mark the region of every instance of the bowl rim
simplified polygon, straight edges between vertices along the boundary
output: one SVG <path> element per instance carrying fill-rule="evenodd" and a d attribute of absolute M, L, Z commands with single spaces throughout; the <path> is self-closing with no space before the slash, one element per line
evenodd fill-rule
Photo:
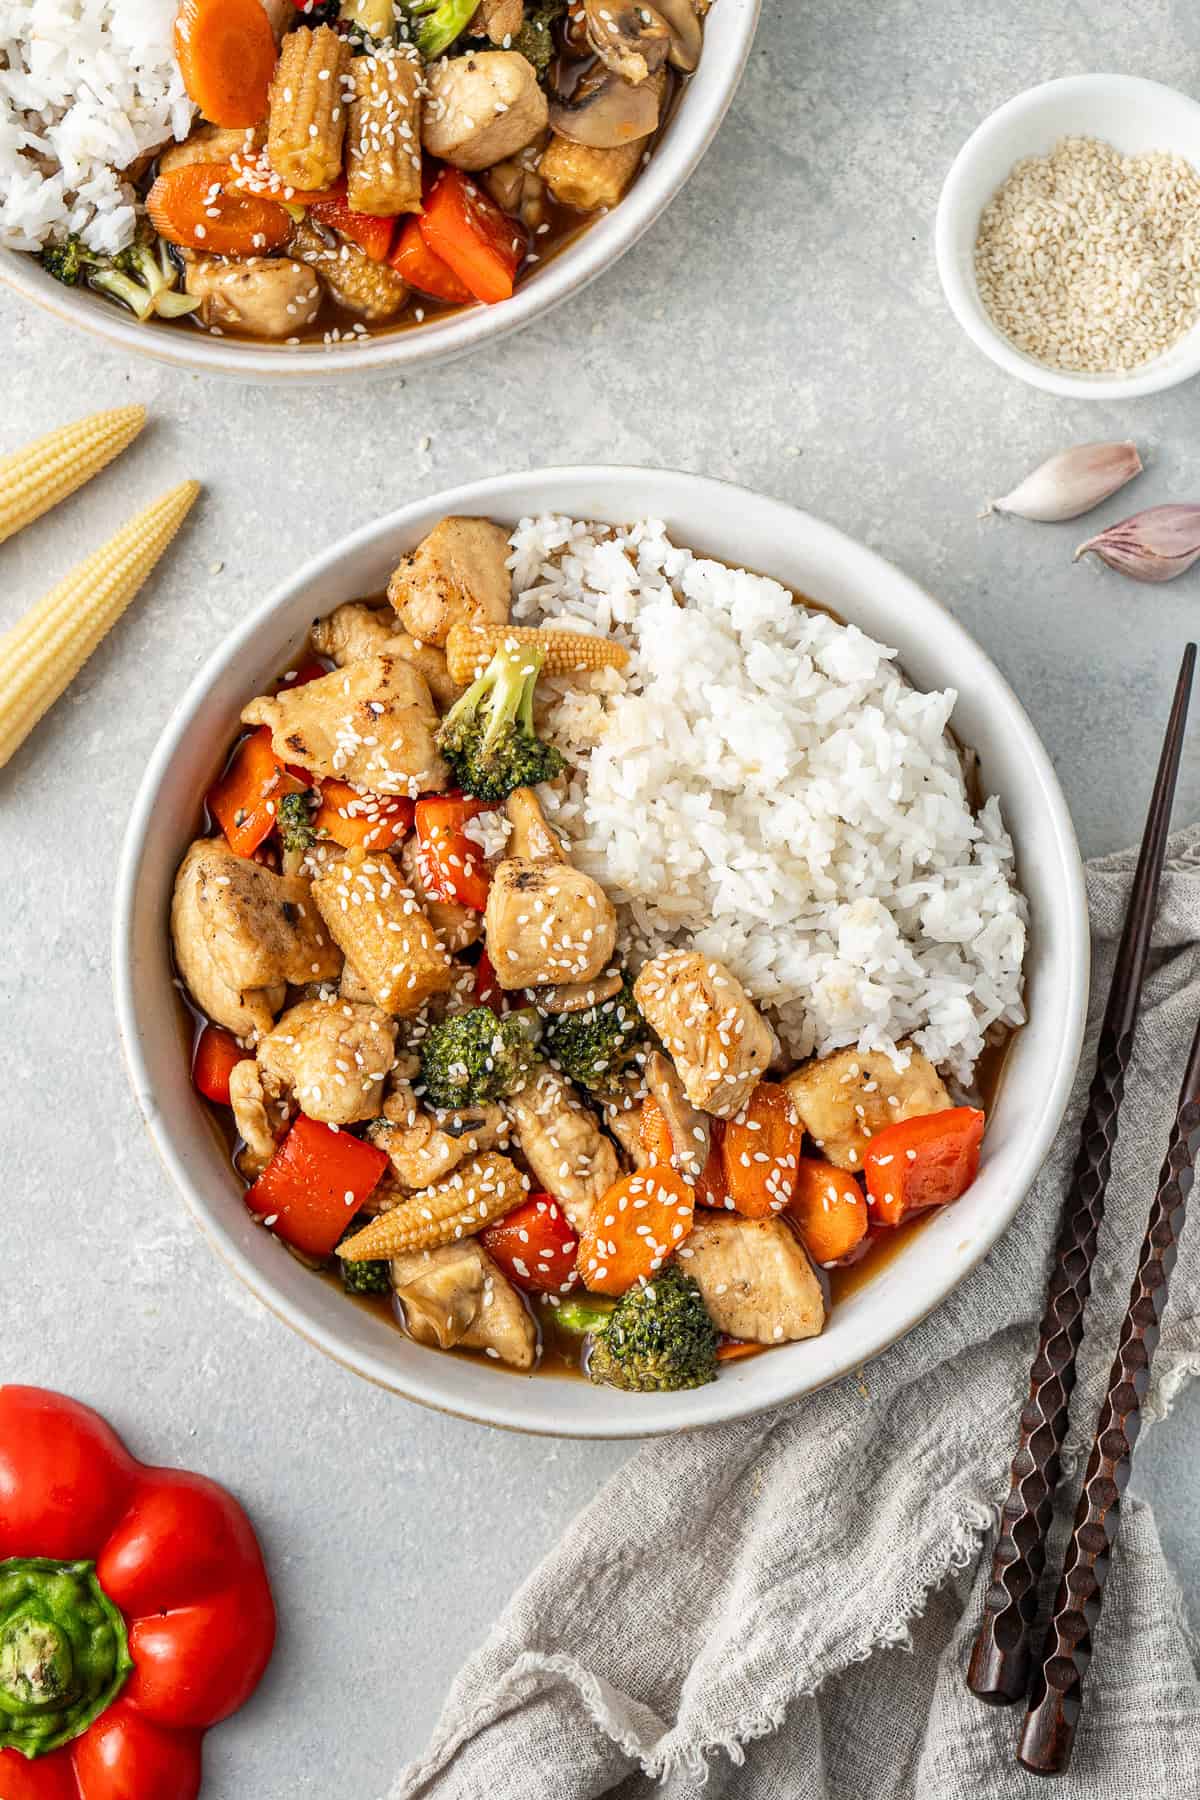
<path fill-rule="evenodd" d="M 811 1393 L 869 1362 L 933 1311 L 984 1257 L 1017 1212 L 1056 1136 L 1069 1099 L 1086 1023 L 1090 971 L 1088 914 L 1083 869 L 1068 808 L 1047 753 L 1010 685 L 945 606 L 876 553 L 797 507 L 714 477 L 624 465 L 543 467 L 483 478 L 413 501 L 355 530 L 305 562 L 213 649 L 175 707 L 156 742 L 134 800 L 120 853 L 114 891 L 112 978 L 119 1039 L 136 1104 L 159 1157 L 207 1240 L 257 1298 L 300 1336 L 349 1370 L 396 1394 L 452 1416 L 535 1435 L 617 1440 L 659 1436 L 759 1413 Z M 164 778 L 209 690 L 285 609 L 333 575 L 343 560 L 448 512 L 513 513 L 512 489 L 550 497 L 526 502 L 525 510 L 571 510 L 555 503 L 555 489 L 592 491 L 608 482 L 635 484 L 655 494 L 647 515 L 670 516 L 660 502 L 672 489 L 693 499 L 752 500 L 808 535 L 807 540 L 850 555 L 859 570 L 885 579 L 935 618 L 939 632 L 974 660 L 990 704 L 1019 735 L 1034 772 L 1048 837 L 1040 855 L 1054 857 L 1063 905 L 1063 1040 L 1057 1046 L 1038 1115 L 1008 1176 L 1006 1198 L 962 1255 L 940 1275 L 913 1280 L 913 1299 L 898 1311 L 896 1325 L 865 1330 L 816 1379 L 783 1378 L 787 1357 L 755 1358 L 732 1380 L 683 1395 L 654 1396 L 654 1415 L 612 1423 L 578 1417 L 551 1402 L 570 1383 L 537 1382 L 546 1394 L 534 1407 L 509 1404 L 521 1377 L 496 1378 L 483 1401 L 466 1406 L 448 1401 L 437 1372 L 445 1357 L 432 1352 L 402 1372 L 347 1343 L 290 1299 L 271 1274 L 257 1267 L 196 1191 L 183 1155 L 162 1123 L 162 1108 L 145 1104 L 158 1085 L 140 1042 L 133 925 L 142 856 Z M 697 1393 L 711 1397 L 707 1408 L 696 1405 Z"/>
<path fill-rule="evenodd" d="M 1191 340 L 1190 350 L 1168 365 L 1169 351 L 1130 375 L 1095 375 L 1058 370 L 1038 362 L 1006 338 L 979 303 L 972 280 L 964 277 L 954 243 L 967 203 L 965 195 L 978 156 L 1011 121 L 1070 96 L 1120 95 L 1149 111 L 1164 100 L 1193 113 L 1200 136 L 1200 102 L 1181 90 L 1145 77 L 1103 71 L 1058 77 L 1024 89 L 987 115 L 965 141 L 948 170 L 938 201 L 934 232 L 935 258 L 944 297 L 959 326 L 980 351 L 1000 368 L 1028 384 L 1062 397 L 1102 400 L 1134 398 L 1160 392 L 1192 379 L 1200 370 L 1200 321 L 1173 350 L 1179 351 Z"/>
<path fill-rule="evenodd" d="M 615 264 L 649 229 L 689 180 L 714 140 L 741 81 L 757 29 L 763 0 L 723 0 L 712 16 L 720 23 L 722 59 L 712 58 L 712 83 L 693 77 L 650 160 L 620 204 L 592 222 L 499 306 L 475 305 L 439 321 L 381 335 L 354 349 L 270 346 L 198 332 L 146 329 L 116 306 L 87 295 L 80 299 L 47 276 L 31 254 L 0 245 L 0 283 L 59 319 L 111 345 L 189 371 L 258 383 L 343 384 L 438 364 L 500 340 L 553 310 Z"/>

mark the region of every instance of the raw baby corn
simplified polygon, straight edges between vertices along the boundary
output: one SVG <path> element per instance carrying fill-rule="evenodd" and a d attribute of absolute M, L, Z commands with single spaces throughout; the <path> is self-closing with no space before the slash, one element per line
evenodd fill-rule
<path fill-rule="evenodd" d="M 145 424 L 145 407 L 132 405 L 95 413 L 58 428 L 28 446 L 0 459 L 0 542 L 4 541 L 81 487 L 131 443 Z"/>
<path fill-rule="evenodd" d="M 186 481 L 162 496 L 71 572 L 0 640 L 0 768 L 7 762 L 40 718 L 58 698 L 147 579 L 174 536 L 200 490 L 197 481 Z"/>

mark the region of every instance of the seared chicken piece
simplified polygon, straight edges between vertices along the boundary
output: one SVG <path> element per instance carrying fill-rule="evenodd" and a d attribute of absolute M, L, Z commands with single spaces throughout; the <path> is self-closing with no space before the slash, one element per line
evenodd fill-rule
<path fill-rule="evenodd" d="M 330 932 L 360 976 L 374 1003 L 386 1012 L 408 1017 L 417 1013 L 433 995 L 450 992 L 453 975 L 449 959 L 411 890 L 404 886 L 395 863 L 386 854 L 357 864 L 345 863 L 314 880 L 311 893 Z"/>
<path fill-rule="evenodd" d="M 197 316 L 203 325 L 235 329 L 255 337 L 278 340 L 294 336 L 314 321 L 321 307 L 323 287 L 317 276 L 304 264 L 287 257 L 255 258 L 245 261 L 225 261 L 209 256 L 197 256 L 188 261 L 185 280 L 186 292 L 201 299 Z"/>
<path fill-rule="evenodd" d="M 407 1082 L 399 1082 L 384 1102 L 381 1114 L 368 1129 L 367 1139 L 388 1154 L 398 1188 L 416 1193 L 440 1181 L 469 1157 L 507 1140 L 507 1121 L 499 1105 L 488 1105 L 430 1113 L 421 1107 Z"/>
<path fill-rule="evenodd" d="M 388 598 L 403 625 L 419 642 L 442 647 L 454 623 L 499 624 L 508 623 L 512 586 L 507 566 L 508 538 L 501 528 L 484 519 L 452 516 L 442 519 L 420 544 L 399 562 L 388 583 Z"/>
<path fill-rule="evenodd" d="M 358 315 L 366 324 L 383 323 L 395 317 L 408 301 L 409 290 L 405 282 L 388 264 L 375 261 L 347 239 L 331 232 L 329 242 L 307 217 L 294 228 L 288 246 L 291 254 L 320 275 L 337 303 Z"/>
<path fill-rule="evenodd" d="M 509 216 L 519 218 L 528 231 L 536 233 L 539 226 L 546 222 L 548 211 L 546 186 L 538 170 L 544 140 L 540 135 L 522 151 L 482 172 L 479 178 L 482 186 Z"/>
<path fill-rule="evenodd" d="M 250 161 L 266 142 L 265 126 L 249 127 L 222 127 L 203 122 L 195 127 L 183 143 L 172 143 L 158 157 L 158 173 L 164 174 L 195 163 L 227 163 L 236 158 Z"/>
<path fill-rule="evenodd" d="M 474 1238 L 426 1251 L 413 1252 L 391 1259 L 392 1285 L 403 1306 L 407 1328 L 418 1342 L 447 1349 L 459 1346 L 482 1350 L 492 1358 L 524 1370 L 533 1367 L 537 1341 L 534 1323 L 514 1288 Z"/>
<path fill-rule="evenodd" d="M 218 966 L 209 941 L 210 925 L 200 897 L 208 889 L 206 853 L 215 840 L 201 840 L 191 845 L 176 874 L 171 909 L 171 933 L 176 967 L 192 999 L 202 1012 L 243 1039 L 271 1028 L 275 1014 L 286 998 L 286 984 L 241 991 L 230 983 Z"/>
<path fill-rule="evenodd" d="M 799 1120 L 826 1159 L 841 1169 L 862 1171 L 871 1137 L 892 1123 L 949 1109 L 953 1103 L 935 1068 L 914 1044 L 903 1041 L 897 1049 L 908 1054 L 907 1067 L 897 1070 L 889 1054 L 848 1048 L 811 1061 L 783 1080 Z"/>
<path fill-rule="evenodd" d="M 422 876 L 416 838 L 411 836 L 405 840 L 400 852 L 400 862 L 404 878 L 415 894 L 421 907 L 445 949 L 453 955 L 478 941 L 483 929 L 481 913 L 456 902 L 431 898 Z"/>
<path fill-rule="evenodd" d="M 379 794 L 414 796 L 450 786 L 450 772 L 435 744 L 439 721 L 426 681 L 408 663 L 391 654 L 380 654 L 273 696 L 258 696 L 242 712 L 243 723 L 269 725 L 275 750 L 282 759 L 324 777 L 334 777 Z"/>
<path fill-rule="evenodd" d="M 616 911 L 603 890 L 592 878 L 568 865 L 507 858 L 496 867 L 484 916 L 486 940 L 499 985 L 507 989 L 593 980 L 606 969 L 615 945 Z"/>
<path fill-rule="evenodd" d="M 577 1232 L 586 1226 L 594 1203 L 618 1180 L 620 1171 L 615 1148 L 602 1131 L 595 1115 L 577 1096 L 572 1084 L 556 1071 L 542 1064 L 525 1087 L 510 1097 L 505 1105 L 516 1130 L 518 1145 L 538 1184 L 558 1200 Z"/>
<path fill-rule="evenodd" d="M 569 860 L 558 835 L 548 824 L 535 790 L 527 786 L 512 790 L 505 802 L 505 810 L 512 828 L 506 847 L 508 856 L 533 861 L 551 861 L 564 863 Z"/>
<path fill-rule="evenodd" d="M 734 1116 L 741 1108 L 766 1069 L 775 1050 L 774 1034 L 739 982 L 726 966 L 694 951 L 665 951 L 643 966 L 633 989 L 639 1008 L 672 1057 L 691 1105 L 725 1119 Z"/>
<path fill-rule="evenodd" d="M 520 31 L 524 21 L 524 0 L 481 0 L 467 27 L 468 34 L 475 37 L 486 36 L 494 45 L 503 46 Z"/>
<path fill-rule="evenodd" d="M 409 663 L 424 677 L 439 708 L 448 709 L 463 691 L 448 673 L 445 652 L 431 645 L 420 643 L 406 632 L 397 628 L 393 612 L 350 601 L 314 625 L 311 640 L 318 653 L 327 656 L 340 667 L 384 653 L 397 656 Z"/>
<path fill-rule="evenodd" d="M 290 1008 L 258 1045 L 257 1056 L 262 1071 L 281 1086 L 291 1089 L 299 1109 L 313 1119 L 341 1126 L 377 1116 L 384 1084 L 394 1060 L 396 1023 L 389 1015 L 373 1005 L 356 1005 L 344 1000 L 305 1000 Z"/>
<path fill-rule="evenodd" d="M 229 1079 L 230 1100 L 236 1128 L 246 1146 L 237 1159 L 240 1173 L 248 1180 L 254 1180 L 270 1162 L 278 1142 L 288 1127 L 290 1110 L 285 1101 L 267 1088 L 255 1058 L 247 1058 L 234 1066 Z"/>
<path fill-rule="evenodd" d="M 284 877 L 232 851 L 220 839 L 204 839 L 192 844 L 177 873 L 172 904 L 172 936 L 179 973 L 199 1008 L 242 1038 L 268 1031 L 285 997 L 286 985 L 337 978 L 343 960 L 312 901 L 310 884 L 300 877 Z"/>
<path fill-rule="evenodd" d="M 682 1269 L 696 1280 L 708 1311 L 719 1330 L 739 1339 L 765 1344 L 808 1338 L 820 1334 L 827 1316 L 826 1292 L 802 1245 L 786 1223 L 776 1218 L 746 1219 L 734 1215 L 697 1210 L 695 1225 L 678 1253 Z"/>
<path fill-rule="evenodd" d="M 529 61 L 516 51 L 491 50 L 435 61 L 426 67 L 427 92 L 422 119 L 422 145 L 432 156 L 467 171 L 483 170 L 521 150 L 547 128 L 549 111 L 547 98 Z"/>

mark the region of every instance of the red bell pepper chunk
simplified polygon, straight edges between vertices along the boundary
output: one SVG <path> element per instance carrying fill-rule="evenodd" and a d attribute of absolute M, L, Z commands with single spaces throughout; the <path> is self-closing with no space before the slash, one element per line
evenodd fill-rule
<path fill-rule="evenodd" d="M 387 849 L 404 838 L 413 825 L 414 802 L 406 796 L 380 796 L 365 793 L 334 777 L 320 783 L 321 804 L 313 820 L 314 829 L 346 848 Z"/>
<path fill-rule="evenodd" d="M 875 1224 L 894 1226 L 916 1211 L 953 1202 L 970 1186 L 978 1170 L 986 1114 L 970 1107 L 959 1107 L 902 1121 L 885 1128 L 873 1138 L 864 1164 L 872 1220 Z"/>
<path fill-rule="evenodd" d="M 349 1221 L 366 1200 L 390 1163 L 385 1152 L 349 1134 L 300 1114 L 276 1151 L 269 1164 L 244 1196 L 247 1206 L 286 1242 L 312 1257 L 330 1255 Z"/>
<path fill-rule="evenodd" d="M 396 223 L 395 216 L 381 217 L 358 212 L 351 209 L 343 194 L 333 198 L 323 199 L 310 203 L 308 210 L 315 219 L 357 245 L 372 261 L 387 262 Z"/>
<path fill-rule="evenodd" d="M 499 1016 L 505 1011 L 505 995 L 498 982 L 493 964 L 484 950 L 476 964 L 473 996 L 476 1005 L 486 1006 Z"/>
<path fill-rule="evenodd" d="M 578 1238 L 557 1200 L 547 1193 L 535 1193 L 509 1214 L 487 1227 L 479 1234 L 482 1246 L 515 1285 L 527 1292 L 563 1293 L 575 1284 Z"/>
<path fill-rule="evenodd" d="M 331 671 L 315 657 L 308 657 L 299 663 L 297 667 L 287 673 L 279 683 L 279 692 L 288 691 L 316 679 L 320 679 Z"/>
<path fill-rule="evenodd" d="M 433 898 L 457 902 L 480 912 L 485 911 L 490 883 L 480 847 L 466 836 L 462 828 L 470 819 L 489 809 L 485 802 L 455 793 L 421 798 L 414 807 L 421 879 Z"/>
<path fill-rule="evenodd" d="M 457 168 L 444 168 L 432 185 L 418 224 L 426 245 L 447 265 L 476 299 L 491 304 L 512 296 L 516 273 L 527 252 L 528 238 L 524 227 L 498 207 L 469 176 Z"/>
<path fill-rule="evenodd" d="M 273 1650 L 276 1622 L 270 1586 L 253 1528 L 239 1504 L 216 1483 L 182 1470 L 154 1468 L 136 1461 L 100 1416 L 66 1396 L 31 1387 L 0 1388 L 0 1565 L 20 1583 L 14 1606 L 31 1606 L 45 1633 L 73 1643 L 86 1637 L 101 1599 L 109 1610 L 109 1629 L 94 1683 L 56 1709 L 57 1746 L 29 1760 L 18 1749 L 30 1720 L 19 1707 L 0 1709 L 0 1794 L 8 1800 L 196 1800 L 201 1782 L 201 1733 L 243 1703 L 257 1686 Z M 31 1639 L 27 1655 L 19 1633 L 8 1646 L 32 1682 L 47 1651 L 45 1636 Z"/>
<path fill-rule="evenodd" d="M 270 728 L 264 725 L 248 735 L 237 748 L 226 770 L 207 796 L 209 810 L 220 825 L 231 848 L 239 855 L 250 857 L 272 830 L 278 800 L 290 792 L 302 791 L 305 784 L 290 774 L 273 749 Z"/>
<path fill-rule="evenodd" d="M 450 304 L 469 304 L 474 296 L 445 261 L 430 248 L 423 235 L 419 217 L 413 214 L 401 229 L 396 245 L 389 258 L 390 266 L 411 286 L 426 294 Z"/>
<path fill-rule="evenodd" d="M 230 1102 L 229 1078 L 232 1070 L 247 1054 L 232 1034 L 223 1028 L 209 1024 L 203 1030 L 196 1045 L 192 1069 L 193 1083 L 201 1094 L 214 1103 L 228 1106 Z"/>

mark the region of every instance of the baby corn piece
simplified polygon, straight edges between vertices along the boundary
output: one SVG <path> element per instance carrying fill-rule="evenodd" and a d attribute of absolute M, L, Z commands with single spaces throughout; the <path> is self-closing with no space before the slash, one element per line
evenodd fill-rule
<path fill-rule="evenodd" d="M 196 481 L 186 481 L 168 492 L 82 562 L 0 640 L 0 767 L 4 766 L 41 717 L 58 698 L 147 579 L 171 541 L 201 489 Z"/>
<path fill-rule="evenodd" d="M 485 1225 L 515 1209 L 529 1192 L 529 1181 L 510 1159 L 492 1151 L 466 1159 L 450 1176 L 373 1219 L 364 1229 L 338 1246 L 337 1255 L 349 1261 L 385 1258 L 423 1249 L 433 1249 L 479 1232 Z"/>
<path fill-rule="evenodd" d="M 543 674 L 568 675 L 607 667 L 624 668 L 630 654 L 625 647 L 611 639 L 564 629 L 457 623 L 450 628 L 446 643 L 447 666 L 451 679 L 461 686 L 469 685 L 481 675 L 497 649 L 506 645 L 529 645 L 544 651 Z"/>
<path fill-rule="evenodd" d="M 0 459 L 0 543 L 17 532 L 86 483 L 134 440 L 145 422 L 145 408 L 137 404 L 98 412 L 59 428 L 22 449 Z"/>
<path fill-rule="evenodd" d="M 420 118 L 422 82 L 420 58 L 408 48 L 382 51 L 354 58 L 351 69 L 355 93 L 350 103 L 346 147 L 348 204 L 352 210 L 378 216 L 420 212 L 422 176 Z"/>
<path fill-rule="evenodd" d="M 301 26 L 285 34 L 271 85 L 267 148 L 268 163 L 285 183 L 298 190 L 319 191 L 333 185 L 340 178 L 347 109 L 344 89 L 351 59 L 348 43 L 326 25 L 313 30 Z"/>

